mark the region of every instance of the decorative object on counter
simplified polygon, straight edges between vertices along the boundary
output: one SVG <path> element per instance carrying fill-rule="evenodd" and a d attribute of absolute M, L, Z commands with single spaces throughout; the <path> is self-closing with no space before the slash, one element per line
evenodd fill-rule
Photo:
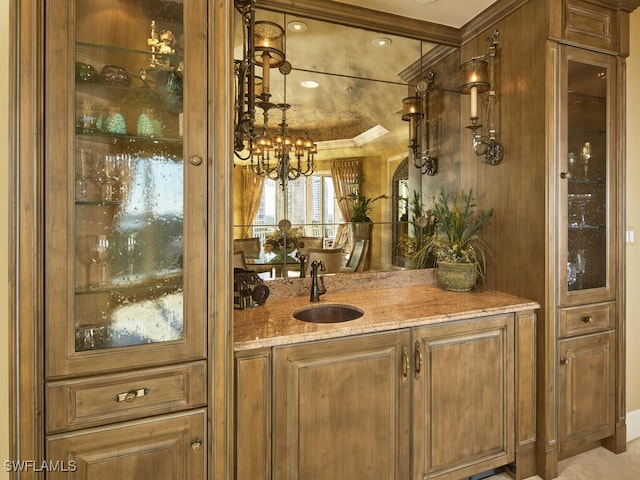
<path fill-rule="evenodd" d="M 132 78 L 128 71 L 122 67 L 114 65 L 105 65 L 102 69 L 100 75 L 102 81 L 106 84 L 114 86 L 130 87 Z"/>
<path fill-rule="evenodd" d="M 86 63 L 80 62 L 75 62 L 75 75 L 76 81 L 85 82 L 96 82 L 100 81 L 99 75 L 96 69 L 91 65 Z"/>
<path fill-rule="evenodd" d="M 471 189 L 466 195 L 463 191 L 455 194 L 451 203 L 448 194 L 441 190 L 437 199 L 434 203 L 433 212 L 436 223 L 435 235 L 423 246 L 425 253 L 431 252 L 437 260 L 437 278 L 445 289 L 453 291 L 468 291 L 475 286 L 478 278 L 484 278 L 486 263 L 486 257 L 489 252 L 488 247 L 479 236 L 480 231 L 487 225 L 493 214 L 493 209 L 476 211 Z"/>
<path fill-rule="evenodd" d="M 234 268 L 234 308 L 239 309 L 262 305 L 265 303 L 269 295 L 269 288 L 263 282 L 256 272 L 239 268 Z"/>
<path fill-rule="evenodd" d="M 113 134 L 126 135 L 126 122 L 124 117 L 120 111 L 120 107 L 114 106 L 110 106 L 108 116 L 102 120 L 102 127 L 103 131 Z"/>
<path fill-rule="evenodd" d="M 470 116 L 471 124 L 467 127 L 472 133 L 474 153 L 479 156 L 484 156 L 484 161 L 490 165 L 497 165 L 501 162 L 504 152 L 503 146 L 496 139 L 496 131 L 494 113 L 497 98 L 495 80 L 495 59 L 499 42 L 499 33 L 496 29 L 490 39 L 489 53 L 471 59 L 460 66 L 460 82 L 459 93 L 470 95 Z M 486 129 L 479 122 L 480 117 L 479 110 L 484 116 L 484 120 L 487 124 Z"/>

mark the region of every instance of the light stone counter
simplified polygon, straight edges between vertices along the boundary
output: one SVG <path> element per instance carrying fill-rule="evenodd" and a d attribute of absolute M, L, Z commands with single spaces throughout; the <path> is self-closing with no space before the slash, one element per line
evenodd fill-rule
<path fill-rule="evenodd" d="M 275 346 L 404 328 L 506 313 L 538 309 L 539 305 L 535 302 L 499 292 L 481 289 L 466 293 L 448 292 L 432 284 L 422 285 L 414 284 L 387 288 L 369 288 L 357 290 L 332 292 L 327 284 L 328 292 L 322 296 L 320 303 L 310 303 L 308 293 L 304 296 L 270 299 L 264 305 L 234 312 L 234 347 L 236 351 Z M 328 304 L 340 304 L 354 306 L 364 311 L 364 315 L 358 319 L 342 323 L 316 324 L 297 320 L 291 315 L 298 309 L 316 305 L 321 306 Z"/>

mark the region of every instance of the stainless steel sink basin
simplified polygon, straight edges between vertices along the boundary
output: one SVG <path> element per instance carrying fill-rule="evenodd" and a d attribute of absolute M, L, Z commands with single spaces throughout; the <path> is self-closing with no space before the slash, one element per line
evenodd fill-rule
<path fill-rule="evenodd" d="M 323 305 L 314 305 L 299 309 L 293 312 L 293 317 L 299 320 L 314 323 L 337 323 L 350 321 L 361 317 L 365 313 L 360 309 L 353 306 L 338 304 L 327 304 Z"/>

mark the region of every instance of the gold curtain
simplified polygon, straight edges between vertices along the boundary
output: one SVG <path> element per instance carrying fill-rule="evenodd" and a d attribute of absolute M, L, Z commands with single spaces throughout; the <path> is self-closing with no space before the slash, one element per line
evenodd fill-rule
<path fill-rule="evenodd" d="M 349 195 L 357 193 L 358 189 L 358 184 L 361 177 L 362 165 L 361 159 L 342 159 L 331 162 L 331 174 L 339 208 L 343 217 L 346 222 L 350 221 L 352 217 L 352 203 L 349 199 Z"/>
<path fill-rule="evenodd" d="M 249 169 L 243 167 L 242 172 L 241 198 L 240 196 L 241 208 L 241 220 L 243 227 L 243 238 L 248 238 L 252 236 L 251 230 L 253 222 L 258 211 L 262 195 L 264 183 L 264 177 L 253 174 Z"/>

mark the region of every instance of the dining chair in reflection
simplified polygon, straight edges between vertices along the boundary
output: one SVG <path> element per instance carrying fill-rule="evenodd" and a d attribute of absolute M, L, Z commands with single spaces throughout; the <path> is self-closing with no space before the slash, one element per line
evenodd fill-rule
<path fill-rule="evenodd" d="M 341 271 L 346 273 L 361 272 L 364 270 L 365 259 L 369 248 L 369 240 L 365 239 L 356 239 L 354 243 L 348 259 L 344 267 L 341 268 Z"/>
<path fill-rule="evenodd" d="M 350 233 L 349 226 L 348 222 L 343 224 L 341 224 L 337 227 L 335 237 L 333 243 L 332 248 L 344 248 L 348 245 L 349 241 Z"/>
<path fill-rule="evenodd" d="M 303 236 L 299 238 L 297 250 L 300 255 L 307 255 L 309 249 L 322 249 L 324 241 L 323 237 Z"/>
<path fill-rule="evenodd" d="M 233 240 L 234 244 L 234 251 L 243 251 L 246 259 L 258 259 L 260 256 L 261 247 L 260 246 L 260 239 L 257 237 L 250 237 L 252 238 L 235 239 Z"/>
<path fill-rule="evenodd" d="M 317 248 L 308 249 L 307 258 L 307 265 L 310 266 L 315 261 L 322 261 L 325 266 L 325 271 L 322 273 L 338 273 L 341 271 L 343 259 L 343 252 L 342 248 L 335 248 L 327 249 Z"/>
<path fill-rule="evenodd" d="M 245 259 L 244 251 L 242 250 L 236 250 L 233 254 L 233 267 L 236 268 L 242 268 L 243 270 L 247 270 L 247 267 Z"/>

